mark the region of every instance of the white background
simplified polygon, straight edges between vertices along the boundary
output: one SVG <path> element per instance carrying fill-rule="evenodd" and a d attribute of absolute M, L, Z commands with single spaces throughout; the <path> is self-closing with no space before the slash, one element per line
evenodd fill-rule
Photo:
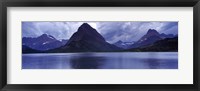
<path fill-rule="evenodd" d="M 8 69 L 7 78 L 8 84 L 193 84 L 193 7 L 55 7 L 9 7 L 7 13 L 8 25 L 7 23 L 8 33 L 8 55 L 7 59 Z M 22 70 L 21 67 L 22 62 L 21 57 L 22 38 L 21 21 L 178 21 L 179 30 L 178 31 L 179 38 L 178 59 L 178 69 L 167 69 L 163 70 L 159 69 L 126 69 L 118 70 L 120 69 L 105 70 L 101 69 L 85 70 L 53 69 L 43 70 L 44 69 L 36 70 Z"/>

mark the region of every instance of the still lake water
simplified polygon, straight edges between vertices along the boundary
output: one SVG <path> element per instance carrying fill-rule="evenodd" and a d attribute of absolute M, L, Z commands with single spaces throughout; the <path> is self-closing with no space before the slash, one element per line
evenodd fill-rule
<path fill-rule="evenodd" d="M 22 69 L 178 69 L 178 52 L 114 52 L 112 53 L 46 53 L 38 54 L 40 53 L 34 54 L 22 54 Z"/>

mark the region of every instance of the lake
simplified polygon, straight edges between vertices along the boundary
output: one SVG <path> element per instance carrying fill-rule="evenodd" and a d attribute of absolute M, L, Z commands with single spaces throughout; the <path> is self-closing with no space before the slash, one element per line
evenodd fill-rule
<path fill-rule="evenodd" d="M 27 54 L 22 54 L 22 69 L 178 69 L 178 52 L 104 52 L 106 53 L 100 52 L 102 53 L 47 53 Z"/>

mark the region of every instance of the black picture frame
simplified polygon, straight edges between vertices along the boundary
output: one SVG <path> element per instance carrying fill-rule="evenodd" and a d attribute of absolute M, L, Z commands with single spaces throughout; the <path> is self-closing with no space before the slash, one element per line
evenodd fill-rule
<path fill-rule="evenodd" d="M 198 66 L 199 64 L 199 59 L 198 55 L 199 51 L 199 39 L 200 31 L 199 33 L 200 27 L 200 0 L 4 0 L 0 1 L 0 31 L 1 29 L 0 36 L 1 37 L 0 44 L 0 53 L 1 51 L 0 60 L 0 89 L 2 90 L 9 91 L 24 91 L 31 90 L 29 91 L 40 90 L 57 90 L 55 91 L 62 90 L 74 91 L 87 90 L 103 90 L 108 91 L 106 90 L 127 91 L 180 91 L 198 91 L 200 86 L 199 83 L 199 77 L 200 71 Z M 7 84 L 7 7 L 69 7 L 67 6 L 74 7 L 89 7 L 87 6 L 96 7 L 149 7 L 193 7 L 193 20 L 194 26 L 193 24 L 194 31 L 193 29 L 194 34 L 193 39 L 194 46 L 193 47 L 194 54 L 193 65 L 193 74 L 194 77 L 193 82 L 195 84 L 140 84 L 135 84 L 131 85 L 125 84 L 85 84 L 87 85 L 81 84 L 74 85 L 72 84 L 65 85 L 51 84 L 39 84 L 35 85 L 31 84 Z"/>

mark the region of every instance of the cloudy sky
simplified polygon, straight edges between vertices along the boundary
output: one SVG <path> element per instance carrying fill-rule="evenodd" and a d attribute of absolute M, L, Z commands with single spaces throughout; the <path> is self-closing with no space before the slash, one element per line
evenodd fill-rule
<path fill-rule="evenodd" d="M 156 29 L 159 33 L 172 34 L 178 34 L 178 22 L 22 22 L 22 37 L 37 37 L 45 33 L 53 36 L 58 39 L 69 39 L 77 30 L 81 24 L 86 23 L 87 23 L 97 30 L 106 40 L 108 42 L 113 43 L 119 40 L 121 40 L 125 42 L 137 41 L 140 38 L 149 30 L 147 29 Z"/>

